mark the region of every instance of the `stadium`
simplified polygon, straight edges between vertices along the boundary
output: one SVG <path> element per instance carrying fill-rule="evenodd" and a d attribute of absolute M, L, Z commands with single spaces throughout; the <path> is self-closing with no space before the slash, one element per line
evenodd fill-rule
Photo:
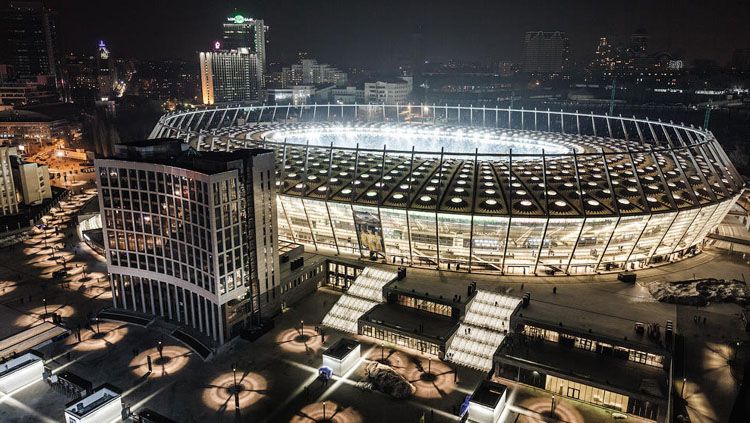
<path fill-rule="evenodd" d="M 226 106 L 168 113 L 160 118 L 150 138 L 177 137 L 199 150 L 227 150 L 260 146 L 276 150 L 278 238 L 306 245 L 306 249 L 324 254 L 352 255 L 402 265 L 486 273 L 523 275 L 546 274 L 585 274 L 636 269 L 671 262 L 699 253 L 705 236 L 719 224 L 742 191 L 742 179 L 712 133 L 699 128 L 645 119 L 560 111 L 456 106 L 327 104 L 316 105 Z"/>

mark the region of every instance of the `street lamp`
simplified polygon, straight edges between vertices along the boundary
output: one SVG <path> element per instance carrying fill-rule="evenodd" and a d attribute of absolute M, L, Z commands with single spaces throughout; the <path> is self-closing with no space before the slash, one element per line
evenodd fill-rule
<path fill-rule="evenodd" d="M 233 374 L 234 388 L 235 403 L 235 407 L 238 412 L 239 409 L 239 405 L 238 392 L 239 394 L 236 376 L 236 364 L 233 364 L 232 367 Z"/>
<path fill-rule="evenodd" d="M 300 335 L 303 335 L 304 333 L 304 325 L 303 327 L 304 323 L 303 320 L 300 320 Z"/>
<path fill-rule="evenodd" d="M 47 298 L 43 298 L 44 312 L 45 312 L 44 319 L 46 322 L 46 318 L 48 314 L 46 299 Z"/>
<path fill-rule="evenodd" d="M 97 334 L 101 333 L 100 332 L 99 323 L 99 321 L 98 317 L 95 317 L 95 322 L 97 330 Z"/>
<path fill-rule="evenodd" d="M 161 340 L 159 340 L 157 346 L 157 350 L 159 354 L 160 360 L 163 360 L 163 345 Z"/>
<path fill-rule="evenodd" d="M 384 363 L 384 347 L 383 343 L 380 343 L 381 353 L 381 363 Z"/>
<path fill-rule="evenodd" d="M 327 420 L 326 419 L 326 401 L 323 401 L 323 421 Z"/>

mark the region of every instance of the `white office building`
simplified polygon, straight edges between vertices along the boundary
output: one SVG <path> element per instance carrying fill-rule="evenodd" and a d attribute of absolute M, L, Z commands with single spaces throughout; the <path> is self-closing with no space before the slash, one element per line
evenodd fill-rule
<path fill-rule="evenodd" d="M 116 147 L 115 158 L 95 161 L 100 198 L 105 249 L 115 308 L 159 316 L 188 328 L 219 346 L 237 335 L 244 329 L 257 324 L 279 305 L 275 288 L 279 283 L 279 264 L 277 252 L 276 194 L 273 151 L 261 149 L 245 149 L 232 152 L 195 152 L 176 139 L 152 139 Z"/>
<path fill-rule="evenodd" d="M 407 103 L 412 91 L 412 77 L 401 77 L 399 78 L 366 82 L 364 85 L 364 101 L 370 103 L 401 104 Z"/>

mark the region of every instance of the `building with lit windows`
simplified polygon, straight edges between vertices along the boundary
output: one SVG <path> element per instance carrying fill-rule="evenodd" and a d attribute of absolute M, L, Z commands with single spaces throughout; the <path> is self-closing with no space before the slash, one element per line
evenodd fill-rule
<path fill-rule="evenodd" d="M 672 322 L 646 323 L 581 310 L 571 313 L 567 307 L 554 304 L 529 301 L 526 306 L 516 309 L 510 317 L 510 332 L 504 339 L 494 357 L 496 376 L 546 390 L 552 394 L 587 402 L 616 412 L 632 414 L 653 421 L 668 421 L 669 408 L 668 403 L 672 390 L 670 373 L 674 343 Z"/>
<path fill-rule="evenodd" d="M 222 48 L 230 50 L 237 50 L 246 49 L 257 56 L 257 73 L 255 76 L 259 87 L 264 87 L 265 83 L 266 57 L 266 41 L 265 36 L 268 29 L 264 24 L 264 20 L 249 18 L 238 14 L 228 18 L 223 24 Z"/>
<path fill-rule="evenodd" d="M 245 48 L 241 48 L 237 50 L 219 50 L 199 53 L 200 65 L 201 90 L 203 103 L 209 105 L 217 103 L 254 101 L 259 99 L 259 91 L 260 87 L 258 76 L 260 71 L 259 56 Z"/>
<path fill-rule="evenodd" d="M 231 152 L 195 152 L 176 139 L 159 139 L 116 145 L 115 158 L 95 160 L 108 271 L 111 275 L 114 308 L 163 317 L 182 326 L 214 345 L 221 345 L 248 328 L 258 325 L 278 309 L 279 261 L 277 253 L 278 238 L 276 225 L 275 178 L 272 151 L 257 148 L 241 149 Z"/>
<path fill-rule="evenodd" d="M 555 111 L 446 106 L 319 104 L 207 108 L 164 115 L 153 130 L 151 137 L 173 136 L 182 139 L 199 151 L 225 151 L 258 146 L 275 150 L 279 237 L 324 254 L 365 257 L 384 262 L 437 269 L 520 275 L 549 274 L 583 274 L 638 269 L 678 260 L 700 253 L 705 236 L 718 225 L 740 194 L 744 183 L 711 131 L 652 120 Z"/>

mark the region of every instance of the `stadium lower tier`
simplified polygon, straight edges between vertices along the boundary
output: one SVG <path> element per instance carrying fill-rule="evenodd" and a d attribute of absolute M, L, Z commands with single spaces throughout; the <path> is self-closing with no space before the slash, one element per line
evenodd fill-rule
<path fill-rule="evenodd" d="M 524 275 L 543 274 L 587 274 L 610 271 L 633 270 L 657 264 L 672 262 L 699 252 L 705 236 L 720 223 L 735 201 L 736 197 L 704 207 L 654 214 L 565 218 L 473 215 L 418 211 L 317 200 L 280 194 L 277 198 L 280 239 L 303 244 L 310 250 L 325 254 L 350 254 L 394 264 L 450 270 Z"/>

